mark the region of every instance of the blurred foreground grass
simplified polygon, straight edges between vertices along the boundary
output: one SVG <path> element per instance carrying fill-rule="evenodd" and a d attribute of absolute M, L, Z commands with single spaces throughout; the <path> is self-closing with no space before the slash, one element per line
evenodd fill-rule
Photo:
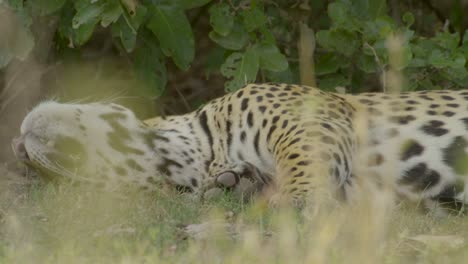
<path fill-rule="evenodd" d="M 438 218 L 415 209 L 414 205 L 399 204 L 392 206 L 384 200 L 378 204 L 366 203 L 356 206 L 329 206 L 316 213 L 270 210 L 260 203 L 241 204 L 227 194 L 217 201 L 197 203 L 179 194 L 163 192 L 153 194 L 133 192 L 124 195 L 96 192 L 91 189 L 60 185 L 35 184 L 23 190 L 21 196 L 11 188 L 7 190 L 2 188 L 1 206 L 0 263 L 465 263 L 468 258 L 468 245 L 462 240 L 468 236 L 468 218 L 461 216 Z M 204 238 L 186 238 L 180 226 L 200 223 L 211 221 L 214 230 Z M 225 221 L 232 224 L 229 234 L 218 224 Z"/>

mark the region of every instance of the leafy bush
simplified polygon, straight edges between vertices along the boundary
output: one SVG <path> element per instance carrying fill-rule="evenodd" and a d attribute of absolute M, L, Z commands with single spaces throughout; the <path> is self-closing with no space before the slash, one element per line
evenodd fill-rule
<path fill-rule="evenodd" d="M 408 81 L 405 90 L 466 87 L 468 83 L 468 73 L 466 69 L 468 54 L 468 38 L 466 34 L 462 45 L 458 46 L 460 35 L 456 33 L 438 32 L 431 38 L 426 38 L 416 35 L 411 27 L 415 20 L 414 16 L 409 12 L 404 13 L 402 19 L 404 24 L 400 26 L 386 15 L 386 1 L 382 0 L 372 1 L 337 1 L 328 6 L 328 14 L 331 20 L 331 25 L 330 29 L 318 31 L 316 35 L 318 44 L 330 52 L 318 56 L 316 74 L 320 76 L 326 87 L 345 86 L 360 86 L 359 77 L 366 74 L 370 74 L 387 70 L 392 54 L 388 46 L 389 37 L 400 36 L 401 42 L 401 60 L 397 66 L 404 74 Z M 446 87 L 437 86 L 442 84 Z"/>
<path fill-rule="evenodd" d="M 314 77 L 321 88 L 332 89 L 338 86 L 348 87 L 353 91 L 377 90 L 367 87 L 370 80 L 380 77 L 391 68 L 393 57 L 399 56 L 398 64 L 393 67 L 402 72 L 407 80 L 403 88 L 409 90 L 445 88 L 466 88 L 468 81 L 467 63 L 468 53 L 468 33 L 461 41 L 463 26 L 460 32 L 450 32 L 446 28 L 436 32 L 431 37 L 424 37 L 413 28 L 416 19 L 410 11 L 401 16 L 401 23 L 391 19 L 386 0 L 338 0 L 331 3 L 325 0 L 309 1 L 249 1 L 233 0 L 229 1 L 199 0 L 50 0 L 23 1 L 19 0 L 0 0 L 0 6 L 14 11 L 22 25 L 5 44 L 0 45 L 0 67 L 4 67 L 14 58 L 24 59 L 33 48 L 35 39 L 30 28 L 36 18 L 58 18 L 55 40 L 59 49 L 79 49 L 91 39 L 98 27 L 110 29 L 116 46 L 131 56 L 136 74 L 159 94 L 167 83 L 166 63 L 169 58 L 180 70 L 187 70 L 195 57 L 196 43 L 189 18 L 192 9 L 199 9 L 203 15 L 209 16 L 211 31 L 206 35 L 217 45 L 221 60 L 210 62 L 228 80 L 225 85 L 226 90 L 235 90 L 247 83 L 256 81 L 299 82 L 299 68 L 300 52 L 297 47 L 300 22 L 314 29 L 317 46 L 313 53 L 314 69 L 306 69 L 307 73 Z M 400 40 L 399 54 L 393 54 L 388 43 L 393 37 Z M 429 17 L 431 10 L 423 10 Z"/>

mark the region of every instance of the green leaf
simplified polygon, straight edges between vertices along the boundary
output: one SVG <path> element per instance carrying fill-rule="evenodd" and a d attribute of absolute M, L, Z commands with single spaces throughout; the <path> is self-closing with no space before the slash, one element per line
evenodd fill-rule
<path fill-rule="evenodd" d="M 341 61 L 338 56 L 332 53 L 328 53 L 318 57 L 318 58 L 315 65 L 315 74 L 318 76 L 327 74 L 334 73 L 340 68 Z"/>
<path fill-rule="evenodd" d="M 437 50 L 433 50 L 430 54 L 428 61 L 431 65 L 437 68 L 443 68 L 448 67 L 452 64 L 452 60 L 444 53 L 440 50 L 436 49 Z"/>
<path fill-rule="evenodd" d="M 82 24 L 89 24 L 87 25 L 94 23 L 104 10 L 104 5 L 99 2 L 95 3 L 97 4 L 90 4 L 78 10 L 72 21 L 72 26 L 74 29 L 78 29 Z"/>
<path fill-rule="evenodd" d="M 221 66 L 220 70 L 222 75 L 228 78 L 230 78 L 234 77 L 237 69 L 238 65 L 243 58 L 243 53 L 238 52 L 234 52 L 226 58 L 225 62 Z"/>
<path fill-rule="evenodd" d="M 436 43 L 431 39 L 417 39 L 414 43 L 410 44 L 411 49 L 413 53 L 414 58 L 410 61 L 409 67 L 428 67 L 432 64 L 428 61 L 432 51 L 439 49 Z"/>
<path fill-rule="evenodd" d="M 332 41 L 330 37 L 330 30 L 321 30 L 316 33 L 316 39 L 318 44 L 323 47 L 329 50 L 333 50 L 334 48 L 333 42 Z"/>
<path fill-rule="evenodd" d="M 126 51 L 129 53 L 133 51 L 135 47 L 137 36 L 137 32 L 147 12 L 147 8 L 142 5 L 136 7 L 133 16 L 128 15 L 127 12 L 123 12 L 123 14 L 120 18 L 116 23 L 112 24 L 112 36 L 120 38 L 122 44 Z"/>
<path fill-rule="evenodd" d="M 398 68 L 396 69 L 401 70 L 409 66 L 409 65 L 413 59 L 414 56 L 410 46 L 408 45 L 406 45 L 402 47 L 401 53 L 402 58 L 401 65 L 397 65 Z M 391 57 L 391 54 L 390 55 Z"/>
<path fill-rule="evenodd" d="M 234 23 L 234 17 L 230 12 L 230 8 L 228 4 L 224 3 L 218 3 L 220 4 L 213 5 L 210 9 L 209 11 L 210 15 L 210 23 L 216 33 L 222 36 L 227 36 L 231 31 L 233 27 Z"/>
<path fill-rule="evenodd" d="M 195 48 L 194 40 L 192 30 L 189 22 L 185 14 L 182 10 L 173 8 L 165 8 L 152 5 L 151 10 L 152 16 L 148 22 L 147 26 L 158 39 L 162 49 L 167 56 L 171 56 L 174 62 L 179 68 L 184 70 L 188 69 L 190 64 L 193 60 L 194 56 Z"/>
<path fill-rule="evenodd" d="M 356 52 L 359 46 L 359 42 L 356 35 L 347 31 L 339 30 L 321 30 L 316 33 L 316 37 L 318 44 L 327 49 L 331 51 L 335 51 L 345 55 L 345 56 L 349 57 L 355 52 Z"/>
<path fill-rule="evenodd" d="M 414 24 L 415 20 L 415 19 L 412 13 L 410 12 L 405 12 L 402 17 L 402 20 L 407 27 L 409 27 Z"/>
<path fill-rule="evenodd" d="M 89 0 L 80 0 L 72 2 L 67 2 L 62 10 L 61 15 L 61 20 L 58 26 L 59 28 L 58 30 L 60 35 L 64 40 L 68 42 L 67 46 L 71 48 L 82 45 L 88 41 L 94 31 L 95 26 L 99 22 L 99 18 L 95 17 L 86 22 L 87 23 L 80 24 L 80 26 L 76 28 L 72 26 L 77 14 L 74 9 L 80 10 L 87 9 L 90 4 Z"/>
<path fill-rule="evenodd" d="M 280 72 L 285 71 L 288 67 L 288 62 L 286 58 L 280 51 L 276 45 L 272 44 L 262 44 L 254 46 L 254 48 L 256 53 L 259 57 L 259 62 L 260 68 L 274 72 Z"/>
<path fill-rule="evenodd" d="M 432 51 L 430 55 L 428 60 L 431 65 L 437 68 L 465 69 L 466 60 L 465 56 L 461 53 L 457 53 L 452 55 L 447 54 L 447 52 L 444 52 L 440 50 L 437 49 Z"/>
<path fill-rule="evenodd" d="M 387 38 L 389 35 L 390 34 L 394 32 L 396 28 L 394 21 L 391 20 L 387 18 L 378 18 L 374 23 L 376 24 L 377 28 L 380 38 Z"/>
<path fill-rule="evenodd" d="M 318 80 L 319 86 L 322 90 L 323 89 L 330 91 L 335 91 L 335 88 L 339 86 L 341 87 L 345 87 L 349 85 L 351 83 L 349 78 L 339 73 L 335 73 L 337 74 L 331 74 L 323 77 Z"/>
<path fill-rule="evenodd" d="M 450 66 L 450 68 L 457 69 L 464 69 L 466 70 L 465 66 L 467 59 L 468 58 L 465 58 L 464 54 L 460 53 L 457 53 L 452 56 L 452 63 Z"/>
<path fill-rule="evenodd" d="M 137 2 L 142 2 L 145 5 L 157 5 L 158 7 L 165 8 L 172 8 L 181 10 L 185 10 L 199 7 L 203 6 L 212 1 L 213 0 L 141 0 Z M 138 1 L 134 0 L 122 0 L 130 2 L 132 1 L 136 2 Z"/>
<path fill-rule="evenodd" d="M 364 43 L 362 50 L 365 55 L 371 56 L 375 58 L 377 55 L 381 63 L 384 65 L 387 63 L 388 59 L 388 51 L 387 44 L 386 46 L 387 40 L 385 39 L 381 39 L 377 41 L 372 45 L 367 44 L 369 43 Z"/>
<path fill-rule="evenodd" d="M 115 23 L 120 17 L 122 15 L 123 11 L 119 2 L 115 0 L 111 1 L 109 1 L 105 4 L 104 9 L 101 16 L 101 25 L 102 27 L 106 27 L 110 25 L 111 23 Z"/>
<path fill-rule="evenodd" d="M 392 21 L 385 17 L 380 17 L 373 21 L 369 21 L 364 23 L 363 30 L 363 38 L 368 42 L 375 42 L 373 41 L 385 39 L 389 36 L 389 34 L 396 32 L 396 26 L 393 21 Z M 411 31 L 408 30 L 403 33 L 406 34 L 410 34 Z"/>
<path fill-rule="evenodd" d="M 427 78 L 420 80 L 419 83 L 420 88 L 421 88 L 425 90 L 436 90 L 440 88 L 436 86 L 431 79 Z"/>
<path fill-rule="evenodd" d="M 120 18 L 116 23 L 112 24 L 111 28 L 112 34 L 115 38 L 116 37 L 120 38 L 122 44 L 125 49 L 128 53 L 132 52 L 135 47 L 137 34 L 132 29 L 127 22 L 126 22 L 124 17 L 120 17 Z"/>
<path fill-rule="evenodd" d="M 164 61 L 163 55 L 158 45 L 157 46 L 157 41 L 151 33 L 152 32 L 144 31 L 140 34 L 140 38 L 139 44 L 135 50 L 135 70 L 140 79 L 144 81 L 150 91 L 156 96 L 161 95 L 167 83 L 167 71 L 165 66 Z"/>
<path fill-rule="evenodd" d="M 372 45 L 373 50 L 371 54 L 368 49 L 366 53 L 366 54 L 371 55 L 375 57 L 374 51 L 379 58 L 382 64 L 387 64 L 388 60 L 388 55 L 387 40 L 385 39 L 381 39 L 377 41 Z"/>
<path fill-rule="evenodd" d="M 65 4 L 66 0 L 36 0 L 32 1 L 28 1 L 28 2 L 31 6 L 35 12 L 37 12 L 41 15 L 48 15 L 53 13 L 57 11 Z"/>
<path fill-rule="evenodd" d="M 236 52 L 232 54 L 227 58 L 225 62 L 221 67 L 221 72 L 225 77 L 232 78 L 232 80 L 226 82 L 225 87 L 227 91 L 234 91 L 238 89 L 251 82 L 255 81 L 259 67 L 259 59 L 257 54 L 254 49 L 249 49 L 244 53 Z"/>
<path fill-rule="evenodd" d="M 212 40 L 224 48 L 231 50 L 239 50 L 241 49 L 247 44 L 248 38 L 247 32 L 243 29 L 243 27 L 238 24 L 235 24 L 233 30 L 226 36 L 222 36 L 212 30 L 209 34 L 210 39 Z"/>
<path fill-rule="evenodd" d="M 63 42 L 61 43 L 67 42 L 66 47 L 72 48 L 84 44 L 90 38 L 99 19 L 96 17 L 83 24 L 81 24 L 76 28 L 72 26 L 77 14 L 75 11 L 76 8 L 85 9 L 89 6 L 89 0 L 78 0 L 73 2 L 67 1 L 65 5 L 62 9 L 60 23 L 58 23 L 58 32 L 60 37 Z"/>
<path fill-rule="evenodd" d="M 338 28 L 344 29 L 350 31 L 357 31 L 359 28 L 359 24 L 356 17 L 353 16 L 350 11 L 351 11 L 351 6 L 342 2 L 335 2 L 328 5 L 328 14 L 331 20 L 332 20 L 335 27 Z"/>
<path fill-rule="evenodd" d="M 210 2 L 212 1 L 210 0 L 177 0 L 178 4 L 185 9 L 190 9 L 200 7 L 205 5 Z"/>
<path fill-rule="evenodd" d="M 93 0 L 74 0 L 76 1 L 71 1 L 71 4 L 72 2 L 75 8 L 75 10 L 80 10 L 91 4 L 91 1 Z"/>
<path fill-rule="evenodd" d="M 271 30 L 265 26 L 260 28 L 259 27 L 259 31 L 261 35 L 261 39 L 262 43 L 267 44 L 269 44 L 276 45 L 276 41 L 275 37 L 271 31 Z"/>
<path fill-rule="evenodd" d="M 137 5 L 131 16 L 128 12 L 129 11 L 123 12 L 123 16 L 126 22 L 133 32 L 136 35 L 139 28 L 143 22 L 148 12 L 147 8 L 143 5 Z"/>
<path fill-rule="evenodd" d="M 225 62 L 221 66 L 220 71 L 222 75 L 228 78 L 232 78 L 232 80 L 225 83 L 225 89 L 228 91 L 232 90 L 236 90 L 242 87 L 243 83 L 239 79 L 235 78 L 237 72 L 239 67 L 243 59 L 243 54 L 239 52 L 235 52 L 230 55 L 230 56 L 226 58 Z"/>
<path fill-rule="evenodd" d="M 267 79 L 269 81 L 277 83 L 295 83 L 292 70 L 289 68 L 288 68 L 285 70 L 280 72 L 276 72 L 268 71 L 269 70 L 264 71 L 265 76 Z"/>
<path fill-rule="evenodd" d="M 378 71 L 378 66 L 375 60 L 375 57 L 373 56 L 362 54 L 358 57 L 357 64 L 357 65 L 359 68 L 360 69 L 366 73 L 374 73 Z"/>
<path fill-rule="evenodd" d="M 441 71 L 442 77 L 443 75 L 446 79 L 459 85 L 460 87 L 465 88 L 468 82 L 468 73 L 467 69 L 464 67 L 462 68 L 445 68 L 445 69 Z"/>
<path fill-rule="evenodd" d="M 414 31 L 407 28 L 404 28 L 398 32 L 402 38 L 403 45 L 408 45 L 414 38 Z"/>
<path fill-rule="evenodd" d="M 350 1 L 344 0 L 342 3 L 346 4 L 346 8 L 352 11 L 352 14 L 362 20 L 373 20 L 380 16 L 386 15 L 387 9 L 386 0 L 354 0 Z"/>
<path fill-rule="evenodd" d="M 457 49 L 459 41 L 460 38 L 458 33 L 442 32 L 438 32 L 435 38 L 433 38 L 436 43 L 442 48 L 444 49 L 453 51 L 453 50 Z"/>
<path fill-rule="evenodd" d="M 374 19 L 380 16 L 382 16 L 386 14 L 387 12 L 387 5 L 386 0 L 368 0 L 368 7 L 367 11 L 371 19 Z"/>
<path fill-rule="evenodd" d="M 91 37 L 95 27 L 98 22 L 98 18 L 94 18 L 96 19 L 91 20 L 86 23 L 80 25 L 78 29 L 74 30 L 74 44 L 76 44 L 80 46 L 87 42 L 90 38 Z"/>
<path fill-rule="evenodd" d="M 251 32 L 265 25 L 268 21 L 268 20 L 264 12 L 257 7 L 251 7 L 250 9 L 246 9 L 242 11 L 241 16 L 242 14 L 245 29 L 249 32 Z"/>
<path fill-rule="evenodd" d="M 415 58 L 413 59 L 409 62 L 408 67 L 418 68 L 421 67 L 426 67 L 427 65 L 427 64 L 426 60 L 419 58 Z"/>
<path fill-rule="evenodd" d="M 335 2 L 328 5 L 328 14 L 331 20 L 335 23 L 339 24 L 343 24 L 347 22 L 348 20 L 348 12 L 349 8 L 343 3 L 337 2 Z"/>
<path fill-rule="evenodd" d="M 463 44 L 462 45 L 461 50 L 464 55 L 465 58 L 468 59 L 468 29 L 467 29 L 464 34 Z"/>
<path fill-rule="evenodd" d="M 72 4 L 68 1 L 61 13 L 61 20 L 59 24 L 58 25 L 58 32 L 59 40 L 61 40 L 64 45 L 64 46 L 71 47 L 73 46 L 73 33 L 74 31 L 71 26 L 73 18 L 75 14 L 75 11 Z"/>

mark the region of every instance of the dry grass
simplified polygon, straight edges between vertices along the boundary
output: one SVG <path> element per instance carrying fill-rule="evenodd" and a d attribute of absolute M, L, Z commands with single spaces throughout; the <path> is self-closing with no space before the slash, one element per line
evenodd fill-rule
<path fill-rule="evenodd" d="M 268 262 L 285 263 L 420 263 L 462 263 L 468 255 L 468 247 L 462 239 L 468 235 L 468 220 L 462 216 L 439 218 L 415 209 L 414 205 L 399 204 L 395 206 L 382 200 L 377 204 L 367 201 L 354 206 L 341 206 L 331 205 L 315 213 L 268 209 L 261 203 L 241 204 L 227 195 L 218 201 L 200 204 L 175 193 L 147 193 L 129 192 L 126 196 L 96 192 L 91 189 L 64 185 L 56 186 L 41 184 L 33 184 L 24 190 L 3 192 L 0 255 L 0 261 L 4 263 L 79 262 L 113 262 L 224 263 L 264 263 Z M 200 223 L 210 221 L 210 233 L 206 237 L 197 239 L 187 238 L 180 225 Z M 221 223 L 231 223 L 228 233 Z"/>

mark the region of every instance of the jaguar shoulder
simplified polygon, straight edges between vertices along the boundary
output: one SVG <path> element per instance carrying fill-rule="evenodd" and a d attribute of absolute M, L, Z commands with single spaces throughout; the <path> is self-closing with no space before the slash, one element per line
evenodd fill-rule
<path fill-rule="evenodd" d="M 373 181 L 391 182 L 394 191 L 408 198 L 433 203 L 438 201 L 459 207 L 468 201 L 465 191 L 468 183 L 468 110 L 468 91 L 426 91 L 395 94 L 368 93 L 357 95 L 348 95 L 329 93 L 306 86 L 280 84 L 251 84 L 235 92 L 213 100 L 196 111 L 184 115 L 150 119 L 142 123 L 129 109 L 113 104 L 63 104 L 55 102 L 44 102 L 32 110 L 25 118 L 21 127 L 21 136 L 14 142 L 17 156 L 46 174 L 95 183 L 111 189 L 117 184 L 131 184 L 146 189 L 155 189 L 164 183 L 201 193 L 217 184 L 217 179 L 230 175 L 236 179 L 228 186 L 236 186 L 240 176 L 248 174 L 263 185 L 276 184 L 276 195 L 300 203 L 309 199 L 322 188 L 344 199 L 350 199 L 362 183 Z"/>

